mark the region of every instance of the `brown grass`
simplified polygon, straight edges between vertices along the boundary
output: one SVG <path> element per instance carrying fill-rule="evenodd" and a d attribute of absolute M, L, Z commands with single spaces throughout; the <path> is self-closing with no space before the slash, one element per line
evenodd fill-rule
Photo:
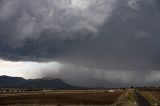
<path fill-rule="evenodd" d="M 156 90 L 153 89 L 151 90 L 141 90 L 141 94 L 147 99 L 152 106 L 156 106 L 156 104 L 159 106 L 160 106 L 160 89 L 154 89 Z"/>
<path fill-rule="evenodd" d="M 70 92 L 64 91 L 66 92 L 49 92 L 43 93 L 45 92 L 21 93 L 5 94 L 1 94 L 0 99 L 0 105 L 12 105 L 17 104 L 15 105 L 22 104 L 48 104 L 64 105 L 62 104 L 69 105 L 75 104 L 78 105 L 82 104 L 85 105 L 98 105 L 113 104 L 117 101 L 121 94 L 123 94 L 123 92 L 120 92 L 120 91 L 112 93 L 100 91 L 78 91 Z"/>

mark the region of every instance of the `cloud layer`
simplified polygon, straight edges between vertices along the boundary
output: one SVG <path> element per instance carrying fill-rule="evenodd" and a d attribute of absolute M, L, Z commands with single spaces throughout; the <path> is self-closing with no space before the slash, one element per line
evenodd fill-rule
<path fill-rule="evenodd" d="M 94 81 L 95 83 L 106 82 L 111 85 L 122 78 L 120 82 L 129 84 L 129 80 L 135 84 L 140 82 L 137 81 L 142 81 L 143 84 L 151 82 L 157 82 L 160 80 L 159 76 L 160 64 L 160 45 L 159 41 L 160 37 L 159 35 L 160 17 L 160 4 L 158 0 L 80 0 L 13 0 L 0 0 L 0 57 L 5 60 L 12 61 L 20 61 L 29 62 L 34 61 L 37 66 L 39 67 L 34 70 L 46 70 L 39 66 L 45 63 L 45 68 L 52 69 L 52 67 L 48 66 L 46 62 L 56 62 L 62 65 L 59 74 L 57 74 L 53 71 L 53 77 L 61 77 L 71 82 L 77 81 L 81 83 Z M 80 77 L 70 77 L 75 75 L 76 76 L 80 75 L 88 81 L 82 81 Z M 46 71 L 45 77 L 51 77 L 50 71 Z M 142 80 L 140 75 L 146 76 Z M 34 71 L 37 78 L 36 73 L 42 73 L 40 72 Z"/>
<path fill-rule="evenodd" d="M 76 37 L 79 32 L 88 33 L 86 32 L 91 32 L 92 34 L 91 36 L 98 31 L 98 27 L 102 25 L 110 15 L 110 14 L 114 7 L 113 4 L 116 1 L 114 0 L 103 1 L 93 0 L 88 1 L 84 0 L 79 1 L 77 0 L 44 0 L 27 0 L 29 1 L 21 0 L 14 0 L 16 1 L 8 0 L 4 0 L 1 2 L 0 17 L 0 22 L 5 24 L 9 31 L 11 32 L 6 32 L 7 35 L 9 35 L 17 40 L 23 40 L 29 38 L 37 39 L 40 35 L 44 36 L 46 35 L 43 34 L 47 32 L 50 36 L 55 37 L 53 36 L 63 39 L 68 39 Z M 76 34 L 71 34 L 73 33 L 78 33 Z M 85 36 L 85 34 L 81 36 Z"/>
<path fill-rule="evenodd" d="M 64 64 L 56 62 L 39 63 L 37 62 L 14 62 L 2 60 L 0 60 L 0 75 L 16 76 L 21 77 L 28 79 L 43 78 L 59 78 L 71 84 L 80 86 L 93 87 L 122 87 L 126 86 L 126 87 L 134 85 L 138 86 L 141 85 L 156 85 L 156 87 L 160 79 L 160 72 L 155 70 L 147 73 L 140 72 L 138 73 L 134 71 L 116 70 L 112 70 L 92 69 L 80 66 L 75 66 L 68 64 Z"/>

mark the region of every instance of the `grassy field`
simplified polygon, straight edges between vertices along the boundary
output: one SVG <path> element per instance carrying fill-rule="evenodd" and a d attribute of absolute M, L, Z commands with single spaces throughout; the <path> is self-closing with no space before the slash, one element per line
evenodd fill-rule
<path fill-rule="evenodd" d="M 153 90 L 142 90 L 140 91 L 143 96 L 147 99 L 152 106 L 160 106 L 160 90 L 156 90 L 152 89 Z"/>
<path fill-rule="evenodd" d="M 118 91 L 110 93 L 103 90 L 86 90 L 68 91 L 64 90 L 64 91 L 43 92 L 33 92 L 15 93 L 1 93 L 0 96 L 0 106 L 7 105 L 23 105 L 30 106 L 30 104 L 45 105 L 45 106 L 53 104 L 51 105 L 110 105 L 114 104 L 120 100 L 118 99 L 123 97 L 121 96 L 125 94 L 124 93 L 123 91 Z"/>
<path fill-rule="evenodd" d="M 127 105 L 125 106 L 137 106 L 137 105 L 134 95 L 134 91 L 128 91 L 127 94 L 127 104 L 126 102 Z"/>

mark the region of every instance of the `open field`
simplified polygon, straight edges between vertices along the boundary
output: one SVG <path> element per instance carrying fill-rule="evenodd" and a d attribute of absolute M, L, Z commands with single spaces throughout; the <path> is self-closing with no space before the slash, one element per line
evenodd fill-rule
<path fill-rule="evenodd" d="M 0 106 L 7 105 L 25 105 L 29 104 L 46 105 L 82 105 L 110 105 L 115 104 L 124 93 L 123 91 L 116 91 L 111 93 L 103 90 L 67 90 L 69 91 L 65 90 L 63 91 L 59 91 L 45 92 L 39 91 L 41 92 L 32 92 L 14 93 L 1 93 L 0 96 Z"/>
<path fill-rule="evenodd" d="M 160 89 L 152 89 L 148 90 L 141 90 L 140 92 L 148 101 L 151 105 L 152 106 L 160 106 Z"/>
<path fill-rule="evenodd" d="M 62 90 L 42 91 L 35 91 L 15 92 L 1 92 L 0 95 L 0 106 L 83 106 L 81 105 L 90 106 L 160 106 L 159 104 L 160 98 L 160 90 L 153 90 L 149 89 L 141 90 L 136 89 L 138 90 L 131 89 L 133 90 L 114 90 L 114 92 L 109 92 L 109 90 Z"/>

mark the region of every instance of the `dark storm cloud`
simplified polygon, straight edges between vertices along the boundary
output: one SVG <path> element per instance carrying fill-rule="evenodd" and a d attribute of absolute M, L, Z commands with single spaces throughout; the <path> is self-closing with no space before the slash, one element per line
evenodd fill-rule
<path fill-rule="evenodd" d="M 160 6 L 158 0 L 93 0 L 89 1 L 81 0 L 83 1 L 71 0 L 27 0 L 2 0 L 0 3 L 0 57 L 7 60 L 34 61 L 42 62 L 57 61 L 64 63 L 71 64 L 70 68 L 65 67 L 64 71 L 60 72 L 58 76 L 71 82 L 77 78 L 78 83 L 85 83 L 80 77 L 84 77 L 88 82 L 92 81 L 97 82 L 97 84 L 104 85 L 107 80 L 111 85 L 119 80 L 125 84 L 133 82 L 132 84 L 138 83 L 142 84 L 154 82 L 158 82 L 160 79 L 159 68 L 160 70 L 160 45 L 159 41 L 160 37 L 159 35 L 160 31 L 159 29 L 160 23 Z M 67 77 L 70 72 L 71 76 L 75 75 L 75 77 Z M 85 67 L 86 69 L 79 68 L 79 66 Z M 52 74 L 46 74 L 47 77 L 55 73 Z M 146 76 L 142 79 L 140 75 Z M 92 76 L 88 80 L 87 76 Z M 73 69 L 72 65 L 76 65 Z M 137 82 L 140 80 L 144 82 Z M 99 82 L 105 82 L 102 84 Z"/>
<path fill-rule="evenodd" d="M 76 0 L 54 0 L 56 1 L 50 0 L 45 1 L 43 0 L 37 0 L 35 1 L 31 0 L 27 1 L 23 0 L 14 0 L 16 1 L 8 0 L 2 1 L 0 11 L 1 15 L 0 16 L 0 25 L 1 29 L 0 33 L 1 43 L 1 58 L 10 58 L 14 60 L 23 59 L 24 57 L 43 58 L 57 58 L 58 56 L 62 57 L 68 53 L 72 52 L 72 49 L 78 48 L 83 42 L 87 42 L 88 39 L 92 39 L 98 35 L 98 27 L 102 25 L 107 18 L 109 17 L 113 7 L 112 4 L 116 0 L 100 1 L 94 0 L 86 2 L 85 0 L 80 2 Z M 79 7 L 83 4 L 83 8 Z M 96 8 L 100 6 L 102 8 Z M 98 6 L 95 8 L 93 7 Z"/>
<path fill-rule="evenodd" d="M 158 27 L 160 24 L 160 12 L 156 3 L 156 1 L 144 0 L 123 0 L 114 2 L 114 9 L 111 14 L 111 17 L 106 19 L 103 24 L 91 23 L 89 21 L 95 20 L 90 17 L 82 16 L 84 20 L 79 19 L 80 15 L 74 12 L 78 12 L 80 10 L 67 10 L 67 2 L 59 1 L 51 2 L 28 0 L 30 1 L 19 0 L 13 1 L 9 0 L 7 1 L 2 1 L 1 8 L 0 25 L 1 29 L 0 33 L 1 43 L 0 50 L 1 48 L 1 54 L 0 52 L 2 58 L 10 58 L 14 60 L 30 58 L 34 59 L 38 58 L 63 60 L 64 62 L 68 61 L 68 62 L 92 66 L 106 68 L 111 69 L 109 68 L 132 70 L 138 69 L 141 70 L 151 69 L 154 70 L 159 69 L 160 48 L 159 43 L 159 31 Z M 89 15 L 92 10 L 88 9 L 89 13 L 82 12 L 82 14 Z M 82 27 L 79 29 L 73 30 L 72 26 L 77 27 Z M 84 26 L 78 23 L 80 22 L 88 23 Z M 97 17 L 102 17 L 102 14 L 97 14 Z M 56 13 L 51 13 L 53 9 Z M 70 19 L 62 18 L 65 16 Z M 94 33 L 97 29 L 99 32 Z M 101 12 L 109 12 L 105 10 Z M 103 19 L 95 21 L 103 21 Z M 54 4 L 48 4 L 48 2 L 52 3 Z M 60 17 L 63 19 L 56 19 Z M 65 6 L 62 9 L 61 6 Z M 52 15 L 50 17 L 47 15 Z M 43 7 L 39 7 L 42 5 Z M 54 14 L 56 16 L 52 16 Z M 58 22 L 54 21 L 57 20 Z M 94 24 L 96 25 L 89 25 Z"/>
<path fill-rule="evenodd" d="M 144 70 L 159 70 L 159 61 L 160 53 L 159 38 L 160 38 L 159 34 L 160 16 L 160 12 L 154 1 L 146 1 L 142 0 L 135 2 L 139 4 L 136 4 L 132 5 L 132 7 L 124 0 L 125 1 L 117 1 L 117 5 L 115 10 L 112 12 L 112 16 L 100 29 L 98 34 L 100 35 L 98 38 L 86 41 L 78 47 L 78 50 L 72 52 L 71 56 L 69 56 L 68 60 L 69 62 L 72 58 L 74 62 L 80 62 L 80 64 L 84 64 L 89 66 L 92 67 L 100 67 L 106 69 L 110 69 L 133 70 L 139 70 L 137 71 Z M 135 5 L 137 6 L 133 8 L 131 8 Z M 74 61 L 78 59 L 80 61 Z"/>

